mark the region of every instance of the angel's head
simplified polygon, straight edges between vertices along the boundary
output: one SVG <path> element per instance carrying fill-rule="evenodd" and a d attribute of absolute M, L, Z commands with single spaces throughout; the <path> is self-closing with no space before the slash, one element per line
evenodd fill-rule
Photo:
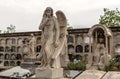
<path fill-rule="evenodd" d="M 43 17 L 48 17 L 53 16 L 53 9 L 51 7 L 47 7 L 44 12 Z"/>

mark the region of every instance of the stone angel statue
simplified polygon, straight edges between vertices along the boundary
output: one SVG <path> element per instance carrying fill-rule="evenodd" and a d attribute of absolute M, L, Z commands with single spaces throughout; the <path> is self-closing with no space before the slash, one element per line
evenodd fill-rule
<path fill-rule="evenodd" d="M 63 12 L 62 11 L 58 11 L 56 12 L 57 18 L 54 16 L 53 15 L 53 9 L 51 7 L 47 7 L 45 11 L 44 10 L 43 18 L 39 27 L 40 30 L 42 30 L 42 34 L 41 39 L 42 43 L 42 47 L 40 55 L 41 67 L 56 68 L 60 68 L 61 66 L 61 56 L 63 60 L 63 58 L 68 58 L 67 55 L 67 42 L 66 37 L 67 33 L 66 29 L 67 23 L 66 18 Z M 67 61 L 68 61 L 68 59 L 64 59 Z"/>

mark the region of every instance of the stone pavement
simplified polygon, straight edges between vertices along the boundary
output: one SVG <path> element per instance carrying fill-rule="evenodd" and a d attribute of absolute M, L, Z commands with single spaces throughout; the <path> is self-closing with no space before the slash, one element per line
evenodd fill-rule
<path fill-rule="evenodd" d="M 96 70 L 87 70 L 82 73 L 77 77 L 74 79 L 120 79 L 120 72 L 115 71 L 111 71 L 107 72 Z"/>

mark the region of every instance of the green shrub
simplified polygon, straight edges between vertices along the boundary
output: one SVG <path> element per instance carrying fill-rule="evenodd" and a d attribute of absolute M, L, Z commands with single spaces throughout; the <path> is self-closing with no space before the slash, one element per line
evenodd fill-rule
<path fill-rule="evenodd" d="M 116 59 L 112 59 L 109 61 L 109 65 L 107 66 L 105 66 L 105 71 L 116 71 L 116 65 L 117 67 L 116 62 L 117 64 Z"/>
<path fill-rule="evenodd" d="M 75 63 L 73 62 L 69 63 L 67 67 L 63 68 L 66 70 L 85 70 L 86 66 L 86 64 L 82 61 L 80 62 Z"/>

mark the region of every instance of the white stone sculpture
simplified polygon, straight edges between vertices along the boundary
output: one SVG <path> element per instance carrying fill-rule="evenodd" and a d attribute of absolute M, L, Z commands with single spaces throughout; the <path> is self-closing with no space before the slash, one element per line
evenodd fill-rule
<path fill-rule="evenodd" d="M 30 49 L 28 56 L 28 57 L 35 58 L 36 57 L 35 52 L 35 48 L 36 40 L 34 35 L 32 33 L 31 36 L 29 43 Z"/>
<path fill-rule="evenodd" d="M 40 55 L 41 67 L 48 68 L 60 68 L 61 66 L 61 58 L 66 61 L 68 61 L 67 50 L 67 42 L 66 37 L 67 33 L 66 28 L 67 30 L 67 23 L 66 18 L 63 12 L 62 11 L 58 11 L 56 12 L 57 18 L 54 16 L 53 15 L 53 9 L 51 7 L 47 7 L 45 11 L 44 12 L 42 21 L 39 27 L 40 30 L 42 30 L 42 35 L 41 39 L 42 45 L 41 53 Z"/>

